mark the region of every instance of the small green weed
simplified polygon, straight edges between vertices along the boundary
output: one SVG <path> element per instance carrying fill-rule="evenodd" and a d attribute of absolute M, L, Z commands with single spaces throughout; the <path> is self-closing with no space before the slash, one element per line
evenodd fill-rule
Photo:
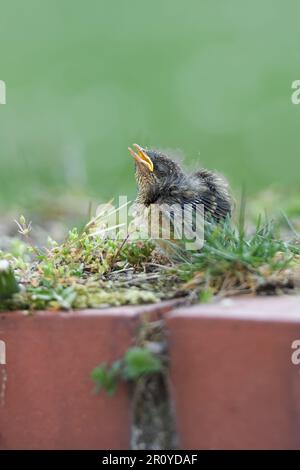
<path fill-rule="evenodd" d="M 91 373 L 91 377 L 96 386 L 96 391 L 105 390 L 110 397 L 116 392 L 117 386 L 120 381 L 137 381 L 140 377 L 156 373 L 162 371 L 163 367 L 161 360 L 145 347 L 140 347 L 136 346 L 127 350 L 123 358 L 114 362 L 110 367 L 105 363 L 102 364 L 93 369 Z"/>

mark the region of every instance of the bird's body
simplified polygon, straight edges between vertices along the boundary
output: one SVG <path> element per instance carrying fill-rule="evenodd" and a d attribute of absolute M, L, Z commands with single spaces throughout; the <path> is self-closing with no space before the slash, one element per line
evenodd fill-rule
<path fill-rule="evenodd" d="M 136 177 L 138 188 L 138 194 L 136 200 L 140 207 L 147 209 L 154 206 L 159 209 L 163 207 L 163 211 L 170 220 L 170 209 L 168 212 L 168 207 L 179 207 L 181 212 L 187 208 L 191 216 L 191 210 L 197 211 L 198 207 L 204 210 L 204 216 L 211 218 L 218 222 L 222 221 L 231 214 L 231 200 L 227 184 L 223 178 L 214 172 L 205 169 L 201 169 L 190 175 L 186 174 L 179 164 L 165 154 L 155 150 L 144 149 L 136 144 L 134 145 L 137 152 L 129 149 L 136 161 Z M 174 222 L 174 214 L 172 214 L 172 219 Z"/>
<path fill-rule="evenodd" d="M 201 169 L 190 175 L 185 174 L 179 164 L 166 155 L 160 152 L 141 148 L 142 147 L 136 145 L 136 148 L 146 155 L 153 166 L 153 170 L 146 165 L 147 160 L 143 160 L 141 156 L 136 165 L 136 177 L 138 188 L 137 202 L 146 206 L 153 204 L 203 204 L 205 212 L 210 214 L 217 222 L 231 214 L 231 201 L 227 184 L 223 178 L 214 172 L 205 169 Z"/>

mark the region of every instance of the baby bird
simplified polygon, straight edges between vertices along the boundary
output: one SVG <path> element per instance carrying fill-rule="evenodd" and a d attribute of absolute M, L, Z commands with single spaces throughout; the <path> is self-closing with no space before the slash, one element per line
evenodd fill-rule
<path fill-rule="evenodd" d="M 182 241 L 189 239 L 198 239 L 198 245 L 193 245 L 193 250 L 200 249 L 203 245 L 202 226 L 199 227 L 197 217 L 200 213 L 200 218 L 212 219 L 216 222 L 220 222 L 231 215 L 231 201 L 225 180 L 213 172 L 203 168 L 188 176 L 182 169 L 179 164 L 165 154 L 155 150 L 145 149 L 134 143 L 134 149 L 128 148 L 135 161 L 136 169 L 135 175 L 138 187 L 138 194 L 136 200 L 137 206 L 135 226 L 142 227 L 142 231 L 149 237 L 155 240 L 158 247 L 154 252 L 153 262 L 166 265 L 168 261 L 178 260 L 179 253 L 186 253 L 186 249 L 182 251 Z"/>
<path fill-rule="evenodd" d="M 190 175 L 185 174 L 180 165 L 165 154 L 155 150 L 145 149 L 137 144 L 134 144 L 135 151 L 129 148 L 129 150 L 135 160 L 136 166 L 136 172 L 135 174 L 138 187 L 138 193 L 136 202 L 147 207 L 153 204 L 166 205 L 179 204 L 183 207 L 186 204 L 196 205 L 203 204 L 205 215 L 210 215 L 217 223 L 231 214 L 231 199 L 229 195 L 228 186 L 224 179 L 215 173 L 205 169 L 201 169 Z"/>

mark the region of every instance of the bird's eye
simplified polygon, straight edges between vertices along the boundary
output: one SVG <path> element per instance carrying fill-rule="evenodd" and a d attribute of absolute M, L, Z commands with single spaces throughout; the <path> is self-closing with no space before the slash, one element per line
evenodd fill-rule
<path fill-rule="evenodd" d="M 166 169 L 161 165 L 160 164 L 157 168 L 157 173 L 161 176 L 165 176 L 167 173 Z"/>

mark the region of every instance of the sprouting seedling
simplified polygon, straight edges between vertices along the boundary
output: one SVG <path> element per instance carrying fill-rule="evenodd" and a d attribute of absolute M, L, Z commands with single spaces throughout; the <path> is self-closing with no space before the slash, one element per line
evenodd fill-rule
<path fill-rule="evenodd" d="M 31 221 L 28 223 L 23 215 L 21 215 L 18 222 L 16 219 L 15 222 L 18 228 L 18 233 L 23 236 L 34 252 L 39 256 L 40 254 L 39 250 L 37 248 L 33 242 L 30 236 L 30 234 L 32 230 L 32 223 Z"/>
<path fill-rule="evenodd" d="M 27 224 L 25 217 L 22 214 L 19 219 L 19 221 L 15 220 L 16 225 L 17 224 L 19 231 L 18 229 L 18 233 L 19 233 L 26 238 L 28 237 L 32 229 L 32 223 L 31 221 Z"/>

